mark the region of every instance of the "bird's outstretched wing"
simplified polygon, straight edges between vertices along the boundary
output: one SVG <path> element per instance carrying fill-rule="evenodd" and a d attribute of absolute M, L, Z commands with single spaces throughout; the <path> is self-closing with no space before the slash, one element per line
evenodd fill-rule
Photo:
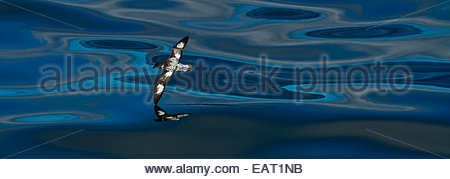
<path fill-rule="evenodd" d="M 162 61 L 155 64 L 154 64 L 153 68 L 165 69 L 164 68 L 165 64 L 170 60 L 175 61 L 179 61 L 179 60 L 182 56 L 183 49 L 185 48 L 189 38 L 189 36 L 187 36 L 185 37 L 179 41 L 172 47 L 170 55 L 168 59 L 169 60 Z M 149 64 L 151 64 L 150 62 Z"/>
<path fill-rule="evenodd" d="M 183 49 L 185 48 L 189 38 L 189 36 L 187 36 L 185 37 L 179 41 L 172 47 L 170 57 L 169 55 L 169 60 L 174 59 L 178 63 L 180 58 L 182 57 L 183 53 Z"/>
<path fill-rule="evenodd" d="M 167 84 L 170 80 L 172 77 L 174 73 L 173 71 L 164 70 L 159 77 L 156 83 L 155 82 L 154 95 L 154 103 L 157 105 L 164 92 Z"/>
<path fill-rule="evenodd" d="M 185 47 L 188 41 L 189 37 L 190 36 L 187 36 L 183 38 L 175 44 L 172 48 L 181 49 L 182 51 Z"/>

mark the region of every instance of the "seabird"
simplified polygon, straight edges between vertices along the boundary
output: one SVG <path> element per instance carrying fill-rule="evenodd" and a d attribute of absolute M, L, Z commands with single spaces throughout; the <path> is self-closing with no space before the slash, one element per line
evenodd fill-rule
<path fill-rule="evenodd" d="M 187 65 L 179 63 L 179 59 L 182 57 L 183 51 L 188 41 L 189 37 L 190 36 L 186 36 L 175 44 L 171 49 L 171 53 L 169 57 L 166 61 L 159 62 L 155 64 L 153 68 L 156 68 L 163 69 L 163 71 L 155 84 L 154 93 L 154 101 L 155 105 L 157 105 L 161 98 L 165 90 L 167 84 L 173 76 L 174 72 L 179 71 L 188 72 L 192 71 L 193 67 L 192 65 Z"/>
<path fill-rule="evenodd" d="M 166 113 L 163 109 L 158 106 L 155 106 L 154 109 L 155 113 L 158 118 L 153 120 L 157 122 L 172 121 L 177 121 L 181 119 L 179 118 L 185 117 L 190 115 L 190 113 L 185 113 L 175 114 L 171 115 Z"/>

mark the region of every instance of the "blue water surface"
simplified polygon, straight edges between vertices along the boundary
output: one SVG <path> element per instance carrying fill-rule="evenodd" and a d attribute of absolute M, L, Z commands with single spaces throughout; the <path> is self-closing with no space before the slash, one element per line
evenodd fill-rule
<path fill-rule="evenodd" d="M 355 0 L 253 1 L 133 1 L 111 0 L 61 1 L 4 1 L 0 6 L 0 157 L 15 158 L 443 158 L 450 157 L 450 52 L 450 2 L 429 8 L 444 1 L 394 0 L 379 0 L 359 1 Z M 191 64 L 196 68 L 191 72 L 177 73 L 169 83 L 159 105 L 169 114 L 190 113 L 178 121 L 157 122 L 152 99 L 154 83 L 161 70 L 152 68 L 154 64 L 167 59 L 174 43 L 186 35 L 191 36 L 180 63 Z M 318 79 L 296 78 L 296 69 L 310 68 L 321 72 L 324 57 L 328 67 L 336 67 L 346 72 L 356 67 L 371 69 L 380 61 L 388 70 L 399 66 L 410 70 L 412 81 L 409 89 L 401 92 L 389 90 L 393 86 L 402 89 L 405 76 L 395 76 L 394 84 L 390 84 L 387 75 L 381 76 L 381 82 L 375 80 L 376 72 L 369 71 L 367 82 L 358 72 L 351 81 L 339 82 L 334 76 L 320 73 Z M 40 81 L 55 74 L 51 71 L 43 72 L 46 67 L 54 67 L 61 71 L 60 78 L 50 84 L 58 91 L 46 91 L 41 88 Z M 123 75 L 80 71 L 84 66 L 99 69 L 136 67 L 138 71 L 128 71 Z M 234 79 L 221 73 L 211 82 L 212 68 L 226 67 L 233 73 Z M 272 77 L 274 89 L 263 85 L 261 80 L 265 72 L 277 71 Z M 236 72 L 244 68 L 252 69 L 238 80 Z M 351 92 L 349 88 L 360 88 L 365 82 L 369 88 L 361 92 Z M 85 92 L 80 91 L 95 86 L 100 90 Z M 251 86 L 251 90 L 239 90 L 240 85 Z M 203 75 L 199 76 L 199 66 L 206 66 Z M 315 89 L 308 91 L 303 90 L 314 83 Z M 377 92 L 376 85 L 388 90 Z M 25 150 L 44 143 L 41 147 Z M 67 58 L 72 62 L 68 68 Z M 82 80 L 89 75 L 91 80 Z M 340 83 L 344 89 L 337 89 Z"/>

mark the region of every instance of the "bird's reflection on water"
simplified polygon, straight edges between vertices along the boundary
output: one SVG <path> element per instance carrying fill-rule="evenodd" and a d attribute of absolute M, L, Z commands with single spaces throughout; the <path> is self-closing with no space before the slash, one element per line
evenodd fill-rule
<path fill-rule="evenodd" d="M 169 114 L 160 107 L 159 106 L 155 106 L 154 109 L 155 113 L 158 118 L 159 119 L 154 119 L 154 121 L 158 122 L 173 121 L 177 121 L 181 119 L 183 117 L 189 116 L 192 113 L 185 113 L 173 114 Z"/>

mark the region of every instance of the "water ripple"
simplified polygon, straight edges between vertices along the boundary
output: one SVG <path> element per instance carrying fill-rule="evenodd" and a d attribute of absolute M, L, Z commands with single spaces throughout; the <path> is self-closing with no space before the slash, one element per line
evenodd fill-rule
<path fill-rule="evenodd" d="M 412 26 L 401 24 L 396 24 L 392 25 L 370 26 L 351 27 L 335 28 L 311 31 L 306 33 L 307 36 L 323 38 L 341 38 L 345 39 L 350 38 L 358 38 L 362 39 L 367 38 L 378 38 L 395 37 L 399 37 L 420 34 L 424 32 L 420 29 L 416 28 Z"/>
<path fill-rule="evenodd" d="M 235 5 L 234 11 L 230 18 L 219 20 L 215 20 L 211 21 L 207 20 L 199 21 L 181 21 L 180 24 L 190 27 L 198 29 L 215 30 L 231 30 L 249 28 L 259 25 L 269 24 L 274 23 L 288 22 L 316 19 L 322 16 L 322 13 L 299 9 L 289 8 L 270 7 L 262 6 L 239 5 Z"/>
<path fill-rule="evenodd" d="M 100 115 L 79 111 L 64 111 L 60 112 L 58 111 L 56 112 L 33 113 L 32 113 L 8 116 L 1 119 L 0 120 L 1 123 L 18 124 L 40 124 L 51 123 L 72 122 L 89 121 L 101 119 L 102 118 Z"/>
<path fill-rule="evenodd" d="M 21 117 L 13 119 L 13 121 L 18 122 L 30 123 L 39 122 L 53 122 L 68 121 L 75 120 L 80 117 L 79 116 L 71 114 L 50 114 L 46 115 L 37 115 Z"/>
<path fill-rule="evenodd" d="M 320 16 L 320 13 L 305 10 L 297 9 L 284 8 L 266 7 L 259 7 L 261 8 L 254 9 L 246 14 L 248 16 L 254 18 L 268 19 L 283 20 L 296 20 L 309 19 L 316 18 Z"/>
<path fill-rule="evenodd" d="M 80 42 L 83 46 L 88 48 L 107 49 L 118 49 L 137 50 L 143 50 L 154 49 L 158 48 L 158 46 L 151 44 L 137 41 L 123 40 L 84 40 Z"/>

